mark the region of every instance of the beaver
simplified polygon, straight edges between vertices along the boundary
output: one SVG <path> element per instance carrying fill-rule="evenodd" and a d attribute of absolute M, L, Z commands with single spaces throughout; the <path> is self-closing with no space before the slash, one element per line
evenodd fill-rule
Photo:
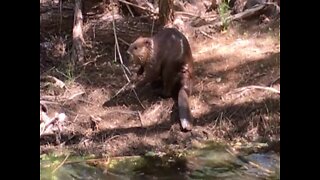
<path fill-rule="evenodd" d="M 187 39 L 181 32 L 174 28 L 164 28 L 152 37 L 139 37 L 130 45 L 127 51 L 129 55 L 129 61 L 141 66 L 137 73 L 139 75 L 145 74 L 144 78 L 136 83 L 133 87 L 138 88 L 150 83 L 152 83 L 160 80 L 163 87 L 161 94 L 164 98 L 172 96 L 175 94 L 178 96 L 178 103 L 179 117 L 182 129 L 183 130 L 190 131 L 192 127 L 192 115 L 190 109 L 188 97 L 191 95 L 193 74 L 193 63 L 194 59 L 192 53 L 190 45 Z"/>

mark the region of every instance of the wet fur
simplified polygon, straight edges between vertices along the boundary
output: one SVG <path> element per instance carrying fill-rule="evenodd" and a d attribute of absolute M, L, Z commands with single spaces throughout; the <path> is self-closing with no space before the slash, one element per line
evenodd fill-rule
<path fill-rule="evenodd" d="M 141 87 L 149 83 L 154 83 L 160 79 L 162 83 L 163 89 L 161 95 L 165 98 L 173 96 L 178 96 L 179 117 L 182 125 L 182 130 L 191 130 L 191 125 L 192 117 L 188 98 L 191 94 L 193 74 L 193 58 L 190 46 L 184 35 L 177 30 L 172 28 L 164 29 L 154 36 L 149 38 L 144 37 L 140 37 L 130 45 L 128 52 L 132 62 L 141 66 L 137 73 L 139 75 L 145 74 L 145 78 L 136 84 L 136 87 Z"/>

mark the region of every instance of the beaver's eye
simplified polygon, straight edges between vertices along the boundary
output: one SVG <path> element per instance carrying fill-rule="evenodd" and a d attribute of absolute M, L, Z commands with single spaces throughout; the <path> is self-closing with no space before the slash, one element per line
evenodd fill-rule
<path fill-rule="evenodd" d="M 134 50 L 137 50 L 139 48 L 136 46 L 134 46 Z"/>

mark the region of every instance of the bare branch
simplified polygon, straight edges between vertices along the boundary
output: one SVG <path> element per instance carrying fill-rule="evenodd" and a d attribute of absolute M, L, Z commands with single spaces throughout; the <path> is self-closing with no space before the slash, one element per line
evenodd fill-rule
<path fill-rule="evenodd" d="M 268 87 L 259 86 L 251 85 L 253 86 L 248 86 L 235 89 L 227 93 L 228 94 L 238 93 L 244 91 L 256 89 L 264 90 L 272 92 L 278 94 L 280 94 L 280 91 L 274 88 Z"/>
<path fill-rule="evenodd" d="M 153 15 L 158 15 L 158 13 L 154 12 L 147 8 L 134 4 L 130 2 L 128 2 L 124 0 L 118 0 L 118 1 L 126 4 L 129 5 L 139 8 L 142 10 L 143 10 Z"/>
<path fill-rule="evenodd" d="M 145 109 L 144 105 L 143 105 L 138 96 L 135 90 L 133 88 L 132 90 L 134 93 L 138 101 L 142 107 L 144 109 Z"/>
<path fill-rule="evenodd" d="M 70 155 L 69 153 L 62 162 L 51 172 L 53 173 L 63 165 Z"/>
<path fill-rule="evenodd" d="M 128 46 L 131 44 L 119 37 L 118 38 L 120 41 Z"/>
<path fill-rule="evenodd" d="M 201 33 L 205 36 L 211 39 L 215 39 L 213 37 L 203 31 L 200 31 L 200 33 Z"/>
<path fill-rule="evenodd" d="M 118 91 L 115 95 L 110 98 L 111 99 L 112 99 L 118 95 L 123 91 L 127 88 L 126 87 L 131 83 L 129 82 L 128 82 L 119 90 Z"/>
<path fill-rule="evenodd" d="M 131 76 L 131 72 L 127 69 L 129 68 L 124 68 L 126 67 L 123 63 L 122 57 L 119 49 L 118 39 L 117 36 L 115 26 L 114 14 L 113 5 L 112 7 L 112 18 L 113 28 L 115 41 L 116 47 L 116 51 L 117 49 L 118 54 L 121 64 L 121 66 L 124 72 L 126 78 L 128 82 L 131 82 L 126 72 L 127 71 Z"/>
<path fill-rule="evenodd" d="M 79 96 L 85 93 L 86 92 L 80 92 L 75 94 L 74 94 L 67 99 L 70 100 L 71 100 L 78 96 Z"/>
<path fill-rule="evenodd" d="M 129 5 L 127 3 L 126 6 L 132 17 L 134 17 L 134 15 Z"/>
<path fill-rule="evenodd" d="M 118 40 L 115 27 L 114 13 L 113 6 L 112 8 L 112 14 L 113 20 L 112 18 L 113 28 L 114 34 L 116 47 L 118 54 L 121 64 L 122 69 L 128 82 L 125 86 L 127 86 L 128 83 L 132 83 L 131 82 L 126 72 L 126 69 L 130 75 L 131 75 L 130 71 L 128 69 L 123 63 L 122 57 L 120 52 L 119 47 Z M 141 106 L 145 109 L 145 108 L 141 102 L 138 96 L 137 95 L 136 91 L 133 88 L 132 90 L 134 93 Z M 117 92 L 116 96 L 118 94 Z M 121 92 L 120 90 L 119 92 Z"/>

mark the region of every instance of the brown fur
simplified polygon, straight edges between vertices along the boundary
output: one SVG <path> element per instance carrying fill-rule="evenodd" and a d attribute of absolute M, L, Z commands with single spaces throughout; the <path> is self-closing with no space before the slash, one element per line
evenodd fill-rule
<path fill-rule="evenodd" d="M 132 62 L 141 66 L 138 72 L 138 75 L 145 73 L 145 78 L 136 84 L 136 87 L 140 87 L 153 82 L 161 78 L 163 85 L 163 89 L 162 96 L 167 97 L 172 96 L 177 86 L 178 94 L 179 115 L 183 131 L 184 130 L 191 130 L 192 124 L 191 126 L 192 117 L 189 106 L 188 97 L 191 93 L 193 74 L 193 58 L 189 42 L 183 34 L 174 28 L 165 28 L 152 37 L 140 37 L 130 45 L 127 52 L 130 56 Z"/>

